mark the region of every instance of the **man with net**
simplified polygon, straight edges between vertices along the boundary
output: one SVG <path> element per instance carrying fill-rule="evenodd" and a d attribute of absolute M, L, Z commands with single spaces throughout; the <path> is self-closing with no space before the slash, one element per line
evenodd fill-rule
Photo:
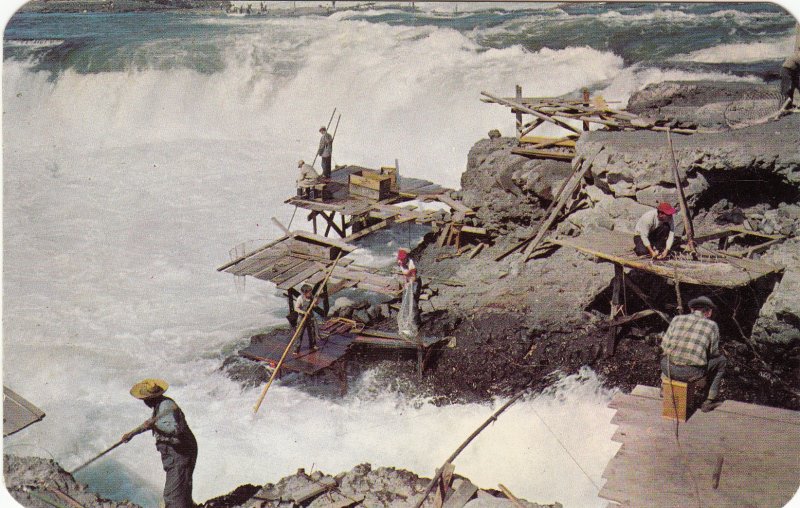
<path fill-rule="evenodd" d="M 402 275 L 403 293 L 400 312 L 398 315 L 398 328 L 400 334 L 410 337 L 417 337 L 420 323 L 419 300 L 421 285 L 415 264 L 407 250 L 400 248 L 397 254 L 397 263 Z"/>

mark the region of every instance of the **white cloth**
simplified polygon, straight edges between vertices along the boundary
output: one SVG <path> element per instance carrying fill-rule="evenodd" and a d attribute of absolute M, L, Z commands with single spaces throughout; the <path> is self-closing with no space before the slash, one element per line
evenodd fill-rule
<path fill-rule="evenodd" d="M 635 232 L 639 235 L 645 247 L 651 247 L 651 245 L 648 237 L 651 231 L 655 230 L 661 224 L 658 219 L 658 209 L 651 209 L 643 214 L 638 221 L 635 228 Z M 675 230 L 673 218 L 671 215 L 667 221 L 670 231 L 666 243 L 665 248 L 668 252 L 671 248 L 674 241 L 674 232 Z"/>

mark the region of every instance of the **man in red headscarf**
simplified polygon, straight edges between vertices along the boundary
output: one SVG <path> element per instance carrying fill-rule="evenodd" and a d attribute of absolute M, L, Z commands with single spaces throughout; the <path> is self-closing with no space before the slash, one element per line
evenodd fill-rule
<path fill-rule="evenodd" d="M 662 202 L 655 208 L 644 213 L 636 224 L 634 240 L 634 250 L 637 255 L 642 256 L 647 255 L 655 259 L 665 259 L 675 244 L 674 224 L 673 217 L 677 210 L 668 203 Z"/>

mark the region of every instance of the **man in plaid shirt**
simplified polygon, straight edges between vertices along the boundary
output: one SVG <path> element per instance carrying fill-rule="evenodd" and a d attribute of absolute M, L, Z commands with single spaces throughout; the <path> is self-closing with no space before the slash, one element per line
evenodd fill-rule
<path fill-rule="evenodd" d="M 674 380 L 685 381 L 712 374 L 713 379 L 706 398 L 701 407 L 702 411 L 707 412 L 714 409 L 719 392 L 719 387 L 727 362 L 726 356 L 719 354 L 719 341 L 720 335 L 718 325 L 710 319 L 716 308 L 713 302 L 708 297 L 702 296 L 689 301 L 690 314 L 675 316 L 662 339 L 661 347 L 664 353 L 661 362 L 662 372 Z"/>

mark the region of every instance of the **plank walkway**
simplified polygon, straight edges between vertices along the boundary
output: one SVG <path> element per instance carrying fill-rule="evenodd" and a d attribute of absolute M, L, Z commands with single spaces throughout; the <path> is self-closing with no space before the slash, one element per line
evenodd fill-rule
<path fill-rule="evenodd" d="M 695 412 L 688 421 L 679 425 L 680 448 L 675 441 L 675 421 L 661 417 L 662 404 L 658 388 L 637 386 L 631 394 L 617 394 L 608 406 L 617 410 L 611 422 L 619 426 L 612 439 L 623 444 L 601 475 L 607 480 L 599 494 L 600 498 L 611 501 L 608 506 L 680 508 L 695 507 L 783 507 L 800 487 L 800 412 L 726 400 L 720 407 L 709 413 Z M 713 489 L 713 477 L 720 455 L 723 460 L 718 488 Z"/>
<path fill-rule="evenodd" d="M 350 334 L 337 335 L 318 340 L 319 349 L 313 352 L 307 349 L 307 340 L 303 337 L 303 348 L 299 356 L 293 356 L 291 351 L 281 368 L 291 371 L 312 375 L 326 368 L 344 356 L 355 337 Z M 238 353 L 243 357 L 276 365 L 285 351 L 294 330 L 290 329 L 284 334 L 270 336 L 265 334 L 253 336 L 250 345 Z"/>

